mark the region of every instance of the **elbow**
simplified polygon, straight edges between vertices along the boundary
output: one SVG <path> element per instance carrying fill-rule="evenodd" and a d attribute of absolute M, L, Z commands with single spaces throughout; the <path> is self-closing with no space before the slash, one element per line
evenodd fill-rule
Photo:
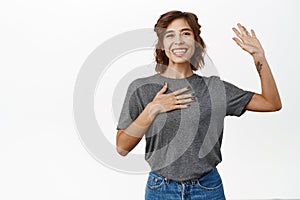
<path fill-rule="evenodd" d="M 278 111 L 282 109 L 282 104 L 281 104 L 276 107 L 276 111 Z"/>
<path fill-rule="evenodd" d="M 280 111 L 282 109 L 282 105 L 281 104 L 275 108 L 275 111 Z"/>
<path fill-rule="evenodd" d="M 123 132 L 123 130 L 119 130 L 117 133 L 116 142 L 116 151 L 117 151 L 119 155 L 124 156 L 126 156 L 129 152 L 130 151 L 126 151 L 124 147 L 120 144 L 122 144 L 121 140 L 122 142 L 121 136 Z"/>
<path fill-rule="evenodd" d="M 118 146 L 117 145 L 116 149 L 119 155 L 124 156 L 122 157 L 126 156 L 129 152 Z"/>
<path fill-rule="evenodd" d="M 275 112 L 281 110 L 282 108 L 282 104 L 280 98 L 274 98 L 272 99 L 266 100 L 266 104 L 265 104 L 267 111 L 271 112 Z"/>
<path fill-rule="evenodd" d="M 278 101 L 275 105 L 275 111 L 278 111 L 282 109 L 282 104 L 280 99 L 280 97 Z"/>
<path fill-rule="evenodd" d="M 279 103 L 278 103 L 274 105 L 273 106 L 272 110 L 273 112 L 280 111 L 282 109 L 282 105 L 280 101 Z"/>
<path fill-rule="evenodd" d="M 276 97 L 276 100 L 274 104 L 275 110 L 276 111 L 278 111 L 282 109 L 282 103 L 280 98 L 279 95 L 277 99 Z"/>

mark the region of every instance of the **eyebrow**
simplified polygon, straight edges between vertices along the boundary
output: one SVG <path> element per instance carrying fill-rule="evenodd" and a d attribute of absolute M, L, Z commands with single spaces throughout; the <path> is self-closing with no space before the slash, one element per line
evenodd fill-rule
<path fill-rule="evenodd" d="M 180 30 L 180 32 L 187 31 L 191 31 L 191 32 L 193 31 L 189 28 L 184 28 Z M 173 30 L 168 30 L 170 31 L 166 31 L 165 34 L 167 34 L 171 32 L 176 32 Z"/>

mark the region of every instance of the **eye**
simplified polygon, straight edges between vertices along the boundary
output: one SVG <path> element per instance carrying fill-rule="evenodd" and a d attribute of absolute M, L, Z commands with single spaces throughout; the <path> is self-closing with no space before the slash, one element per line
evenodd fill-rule
<path fill-rule="evenodd" d="M 191 33 L 189 32 L 184 32 L 183 35 L 191 35 Z"/>
<path fill-rule="evenodd" d="M 167 34 L 166 36 L 167 38 L 172 37 L 175 35 L 173 34 Z"/>

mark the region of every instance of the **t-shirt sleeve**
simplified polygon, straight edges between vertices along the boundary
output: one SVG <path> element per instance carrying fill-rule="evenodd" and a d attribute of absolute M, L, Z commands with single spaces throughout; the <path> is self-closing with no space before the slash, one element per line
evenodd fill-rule
<path fill-rule="evenodd" d="M 240 116 L 245 113 L 246 109 L 245 108 L 248 103 L 251 99 L 254 94 L 254 92 L 244 90 L 228 82 L 224 81 L 223 82 L 225 87 L 226 95 L 226 102 L 227 106 L 226 111 L 226 115 L 237 116 L 239 117 Z"/>
<path fill-rule="evenodd" d="M 125 98 L 123 104 L 120 114 L 116 130 L 123 130 L 127 128 L 140 114 L 143 110 L 142 102 L 141 102 L 139 97 L 138 95 L 138 91 L 135 83 L 133 81 L 128 87 Z"/>

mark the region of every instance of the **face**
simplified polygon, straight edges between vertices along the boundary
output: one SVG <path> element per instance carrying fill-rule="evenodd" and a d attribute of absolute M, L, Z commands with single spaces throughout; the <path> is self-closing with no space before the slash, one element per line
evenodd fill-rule
<path fill-rule="evenodd" d="M 193 56 L 195 49 L 195 43 L 193 31 L 185 19 L 181 18 L 173 20 L 169 25 L 168 25 L 165 33 L 163 37 L 163 50 L 164 48 L 166 54 L 169 59 L 169 63 L 173 64 L 178 63 L 184 63 L 189 62 L 190 58 Z"/>

